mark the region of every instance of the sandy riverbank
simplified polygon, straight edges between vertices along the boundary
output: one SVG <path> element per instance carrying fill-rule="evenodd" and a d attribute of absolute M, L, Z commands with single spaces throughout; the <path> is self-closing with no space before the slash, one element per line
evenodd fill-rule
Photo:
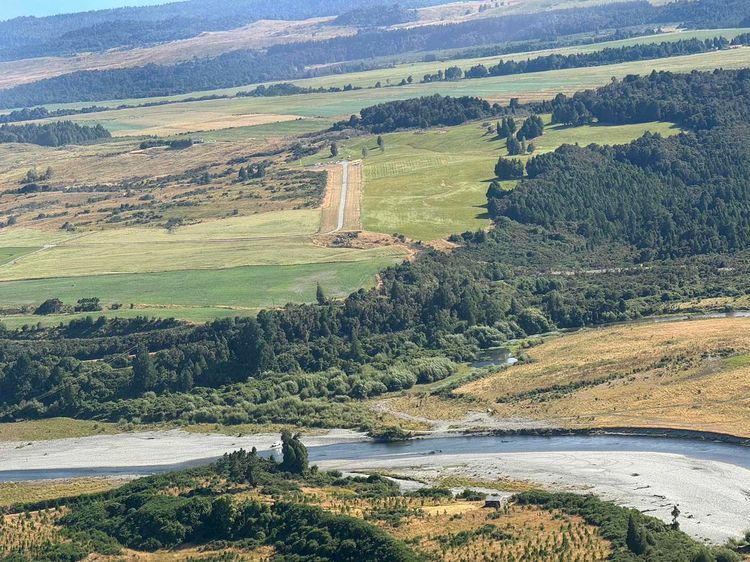
<path fill-rule="evenodd" d="M 170 430 L 97 436 L 21 443 L 17 442 L 0 443 L 0 471 L 67 469 L 95 467 L 117 467 L 162 466 L 215 457 L 242 448 L 249 450 L 254 446 L 260 450 L 269 449 L 272 444 L 279 440 L 279 433 L 236 436 L 191 433 L 179 430 Z M 364 434 L 346 430 L 332 430 L 323 434 L 303 437 L 306 446 L 318 446 L 365 440 Z"/>
<path fill-rule="evenodd" d="M 484 480 L 504 477 L 535 482 L 549 489 L 591 493 L 624 506 L 633 507 L 666 521 L 671 521 L 670 512 L 675 504 L 681 509 L 680 523 L 683 530 L 698 539 L 721 543 L 732 537 L 740 537 L 750 526 L 750 471 L 733 465 L 712 461 L 694 459 L 672 454 L 624 452 L 571 452 L 567 453 L 511 453 L 500 455 L 436 455 L 382 460 L 332 461 L 319 464 L 325 469 L 356 470 L 384 470 L 427 480 L 453 474 L 458 474 Z"/>
<path fill-rule="evenodd" d="M 398 457 L 324 461 L 316 463 L 323 469 L 336 469 L 349 472 L 374 470 L 405 475 L 428 481 L 455 474 L 482 480 L 507 478 L 535 482 L 548 489 L 591 493 L 619 504 L 630 506 L 669 522 L 672 506 L 678 505 L 682 513 L 680 520 L 682 529 L 696 538 L 723 544 L 729 537 L 740 537 L 750 526 L 750 470 L 730 464 L 666 453 L 580 451 L 566 452 L 479 454 L 406 454 Z M 267 449 L 279 438 L 278 434 L 261 434 L 238 437 L 214 434 L 197 434 L 174 430 L 22 443 L 0 443 L 0 471 L 10 471 L 118 467 L 161 466 L 211 458 L 239 448 Z M 309 447 L 363 441 L 364 434 L 345 430 L 336 430 L 322 434 L 303 437 Z"/>

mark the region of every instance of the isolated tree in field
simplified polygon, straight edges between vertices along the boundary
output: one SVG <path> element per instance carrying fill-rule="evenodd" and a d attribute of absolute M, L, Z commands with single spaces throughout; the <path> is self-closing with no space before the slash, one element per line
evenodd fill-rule
<path fill-rule="evenodd" d="M 495 167 L 495 174 L 499 179 L 503 180 L 518 179 L 523 177 L 524 169 L 523 162 L 517 159 L 511 159 L 500 157 Z"/>
<path fill-rule="evenodd" d="M 369 150 L 365 147 L 363 147 L 362 150 L 361 154 L 363 159 L 366 159 L 369 154 Z"/>
<path fill-rule="evenodd" d="M 336 142 L 332 142 L 330 148 L 331 156 L 334 157 L 334 158 L 338 156 L 339 152 L 339 150 L 338 146 Z"/>
<path fill-rule="evenodd" d="M 287 472 L 298 474 L 302 474 L 306 472 L 308 468 L 308 454 L 306 448 L 299 439 L 299 435 L 294 435 L 286 429 L 282 434 L 282 450 L 283 460 L 281 464 L 281 469 Z"/>
<path fill-rule="evenodd" d="M 410 84 L 412 84 L 414 79 L 412 75 L 409 75 L 407 79 L 407 83 Z"/>
<path fill-rule="evenodd" d="M 63 310 L 63 303 L 60 299 L 56 298 L 52 298 L 47 300 L 38 307 L 35 312 L 36 315 L 44 315 L 57 314 Z"/>
<path fill-rule="evenodd" d="M 506 144 L 508 155 L 513 156 L 518 155 L 522 153 L 522 148 L 521 144 L 515 136 L 511 135 L 506 139 Z"/>
<path fill-rule="evenodd" d="M 463 76 L 463 72 L 461 68 L 457 66 L 453 66 L 446 69 L 445 74 L 445 81 L 455 81 L 460 80 Z"/>
<path fill-rule="evenodd" d="M 323 290 L 323 289 L 319 283 L 317 284 L 316 293 L 316 299 L 318 303 L 318 304 L 323 305 L 327 303 L 327 299 Z"/>
<path fill-rule="evenodd" d="M 381 151 L 382 153 L 384 150 L 384 141 L 383 137 L 379 135 L 377 138 L 377 144 Z"/>
<path fill-rule="evenodd" d="M 156 370 L 148 350 L 144 345 L 140 345 L 137 350 L 132 365 L 132 380 L 131 385 L 132 389 L 135 394 L 140 394 L 155 387 L 157 377 Z"/>

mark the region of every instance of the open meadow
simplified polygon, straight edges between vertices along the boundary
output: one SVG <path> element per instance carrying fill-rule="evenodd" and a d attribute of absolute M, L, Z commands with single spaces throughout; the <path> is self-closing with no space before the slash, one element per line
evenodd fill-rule
<path fill-rule="evenodd" d="M 189 101 L 180 107 L 189 111 L 196 103 L 204 111 L 243 115 L 263 114 L 311 117 L 328 117 L 347 116 L 373 104 L 434 94 L 458 96 L 466 95 L 482 97 L 493 101 L 506 102 L 513 96 L 525 101 L 548 99 L 559 92 L 571 94 L 579 90 L 604 85 L 613 77 L 623 77 L 629 74 L 647 74 L 654 70 L 681 71 L 741 68 L 750 64 L 750 47 L 734 49 L 690 55 L 582 68 L 577 68 L 450 82 L 436 82 L 377 88 L 372 87 L 379 81 L 386 87 L 388 79 L 395 85 L 412 74 L 417 82 L 421 77 L 408 65 L 385 69 L 290 81 L 301 87 L 342 87 L 347 84 L 359 85 L 366 89 L 352 91 L 258 98 L 246 97 L 199 101 Z M 208 95 L 232 95 L 255 88 L 253 85 L 196 92 L 187 95 L 161 96 L 144 99 L 126 99 L 97 102 L 98 106 L 115 108 L 123 104 L 132 105 L 162 101 L 176 101 Z M 127 109 L 113 109 L 107 112 L 71 116 L 72 121 L 94 123 L 106 121 L 115 128 L 126 127 Z M 434 72 L 447 66 L 472 66 L 474 59 L 431 63 L 419 69 L 430 69 Z M 155 110 L 157 117 L 150 120 L 150 128 L 159 126 L 159 110 L 162 106 L 139 108 L 143 115 L 142 119 L 150 119 L 149 113 Z M 48 104 L 49 109 L 87 107 L 90 103 Z M 513 55 L 519 58 L 528 58 L 528 53 Z M 503 57 L 489 57 L 495 61 Z M 596 46 L 602 49 L 603 43 Z"/>
<path fill-rule="evenodd" d="M 377 271 L 405 256 L 403 250 L 393 247 L 379 249 L 329 248 L 314 244 L 313 237 L 319 228 L 320 212 L 313 210 L 283 211 L 206 222 L 169 230 L 149 228 L 122 228 L 71 234 L 25 230 L 16 229 L 0 235 L 0 243 L 14 257 L 0 265 L 0 281 L 4 309 L 35 306 L 49 298 L 59 298 L 69 305 L 84 297 L 98 297 L 106 305 L 117 303 L 133 308 L 125 313 L 183 317 L 189 320 L 202 320 L 211 315 L 227 316 L 236 308 L 247 313 L 262 307 L 313 300 L 318 282 L 331 297 L 343 296 L 359 287 L 371 285 Z M 23 240 L 31 240 L 38 246 L 22 249 L 17 245 Z M 14 322 L 33 323 L 25 316 Z"/>
<path fill-rule="evenodd" d="M 415 240 L 433 240 L 469 230 L 485 228 L 492 224 L 486 213 L 486 190 L 494 175 L 493 168 L 499 156 L 508 156 L 505 142 L 487 131 L 480 122 L 465 125 L 420 131 L 407 131 L 383 135 L 385 150 L 380 150 L 373 135 L 341 144 L 339 156 L 351 159 L 360 158 L 364 147 L 369 151 L 364 163 L 363 226 L 366 230 L 388 234 L 401 233 Z M 591 125 L 578 127 L 548 126 L 543 136 L 533 140 L 537 153 L 552 151 L 563 144 L 623 144 L 642 136 L 645 131 L 670 135 L 680 131 L 669 123 L 652 123 L 616 126 Z M 331 155 L 321 153 L 307 160 L 311 162 Z"/>

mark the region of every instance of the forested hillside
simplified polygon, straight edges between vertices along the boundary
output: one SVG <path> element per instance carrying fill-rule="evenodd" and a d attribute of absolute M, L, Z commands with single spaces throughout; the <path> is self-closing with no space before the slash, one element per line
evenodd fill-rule
<path fill-rule="evenodd" d="M 66 55 L 87 50 L 99 51 L 117 47 L 132 47 L 196 36 L 203 32 L 233 29 L 264 19 L 297 20 L 323 16 L 334 16 L 351 9 L 369 7 L 372 3 L 359 0 L 307 0 L 303 3 L 292 0 L 187 0 L 154 6 L 121 8 L 60 15 L 42 18 L 26 17 L 0 22 L 0 59 L 8 60 L 51 55 Z M 425 6 L 440 3 L 440 0 L 406 0 L 399 3 L 403 8 Z"/>
<path fill-rule="evenodd" d="M 593 242 L 627 243 L 638 249 L 640 261 L 709 253 L 723 253 L 746 249 L 750 243 L 747 235 L 750 218 L 750 193 L 746 179 L 750 173 L 750 152 L 744 140 L 749 133 L 750 71 L 695 73 L 688 75 L 661 73 L 611 84 L 597 91 L 578 94 L 571 99 L 557 97 L 553 114 L 557 120 L 579 122 L 584 114 L 603 122 L 629 123 L 658 120 L 673 121 L 698 132 L 666 139 L 650 134 L 626 146 L 603 148 L 565 146 L 553 153 L 535 157 L 525 166 L 529 177 L 511 192 L 495 191 L 490 195 L 489 212 L 495 218 L 504 216 L 519 222 L 578 233 Z"/>

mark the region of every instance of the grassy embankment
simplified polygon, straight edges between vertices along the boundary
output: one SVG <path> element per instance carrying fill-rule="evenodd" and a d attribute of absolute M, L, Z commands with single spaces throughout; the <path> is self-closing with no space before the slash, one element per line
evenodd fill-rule
<path fill-rule="evenodd" d="M 458 419 L 470 411 L 492 409 L 498 418 L 513 417 L 546 421 L 552 425 L 571 428 L 656 427 L 726 433 L 746 437 L 750 436 L 750 418 L 748 404 L 750 393 L 750 340 L 747 329 L 750 325 L 749 318 L 721 318 L 668 322 L 647 322 L 585 330 L 549 339 L 541 345 L 527 350 L 529 361 L 466 384 L 454 391 L 455 399 L 409 393 L 388 404 L 404 413 L 439 419 L 443 417 Z"/>

